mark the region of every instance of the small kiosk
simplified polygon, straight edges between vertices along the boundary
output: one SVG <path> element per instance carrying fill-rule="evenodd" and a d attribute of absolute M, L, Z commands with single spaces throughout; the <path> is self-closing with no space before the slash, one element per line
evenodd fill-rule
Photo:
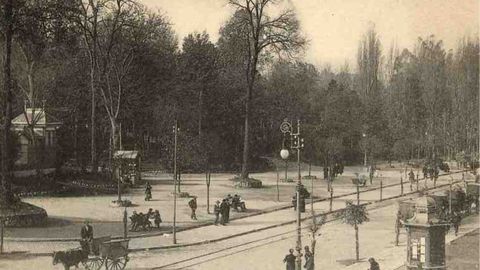
<path fill-rule="evenodd" d="M 116 164 L 115 173 L 117 177 L 120 177 L 121 183 L 135 185 L 141 184 L 141 160 L 138 151 L 119 150 L 114 153 L 113 159 Z"/>
<path fill-rule="evenodd" d="M 435 216 L 435 201 L 432 197 L 424 196 L 419 198 L 415 202 L 415 211 L 413 217 L 404 223 L 407 233 L 407 254 L 406 269 L 410 270 L 425 269 L 446 269 L 445 256 L 445 236 L 451 224 L 441 223 Z"/>
<path fill-rule="evenodd" d="M 37 162 L 41 162 L 45 167 L 53 167 L 55 163 L 58 145 L 57 138 L 58 137 L 57 132 L 63 123 L 46 112 L 44 107 L 40 108 L 26 108 L 25 106 L 24 112 L 21 113 L 11 121 L 12 126 L 11 130 L 19 136 L 20 149 L 19 150 L 19 158 L 15 162 L 16 165 L 30 166 L 34 166 Z"/>

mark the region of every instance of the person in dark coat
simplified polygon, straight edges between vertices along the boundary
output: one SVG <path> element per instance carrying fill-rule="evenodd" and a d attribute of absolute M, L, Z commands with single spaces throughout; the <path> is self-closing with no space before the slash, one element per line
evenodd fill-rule
<path fill-rule="evenodd" d="M 219 216 L 221 211 L 220 208 L 220 201 L 217 200 L 215 205 L 214 206 L 215 221 L 214 224 L 217 225 L 219 221 Z"/>
<path fill-rule="evenodd" d="M 152 208 L 149 208 L 148 212 L 146 213 L 147 219 L 150 219 L 154 217 L 154 213 Z"/>
<path fill-rule="evenodd" d="M 231 205 L 231 200 L 226 199 L 228 200 L 226 200 L 225 215 L 225 222 L 228 223 L 229 223 L 229 217 Z"/>
<path fill-rule="evenodd" d="M 139 217 L 136 211 L 133 211 L 131 218 L 130 216 L 131 223 L 131 227 L 130 231 L 136 231 L 138 227 L 139 220 L 138 219 Z"/>
<path fill-rule="evenodd" d="M 93 227 L 90 225 L 88 220 L 85 221 L 85 226 L 82 227 L 80 232 L 82 241 L 81 246 L 89 253 L 93 251 L 92 247 L 93 239 Z"/>
<path fill-rule="evenodd" d="M 457 236 L 459 229 L 459 227 L 461 223 L 462 218 L 460 214 L 456 212 L 454 212 L 453 215 L 452 219 L 452 223 L 454 228 L 455 236 Z"/>
<path fill-rule="evenodd" d="M 87 241 L 91 241 L 93 238 L 93 227 L 90 225 L 88 219 L 84 224 L 86 225 L 81 228 L 81 236 L 82 240 Z"/>
<path fill-rule="evenodd" d="M 160 224 L 162 221 L 159 211 L 160 210 L 155 210 L 155 211 L 153 215 L 154 220 L 155 224 L 158 229 L 160 228 Z"/>
<path fill-rule="evenodd" d="M 221 204 L 220 205 L 221 221 L 220 223 L 223 225 L 225 225 L 226 222 L 227 224 L 227 213 L 226 213 L 229 207 L 228 202 L 227 204 L 226 199 L 223 199 Z"/>
<path fill-rule="evenodd" d="M 374 258 L 369 258 L 370 267 L 369 270 L 380 270 L 379 264 L 376 262 Z"/>
<path fill-rule="evenodd" d="M 424 165 L 422 169 L 423 175 L 425 180 L 426 178 L 427 180 L 428 173 L 428 169 L 426 165 Z"/>
<path fill-rule="evenodd" d="M 304 268 L 307 270 L 314 270 L 314 255 L 310 250 L 308 246 L 305 246 L 304 250 L 305 254 L 304 253 L 305 261 Z"/>
<path fill-rule="evenodd" d="M 152 192 L 151 194 L 152 188 L 148 181 L 146 184 L 145 191 L 145 201 L 150 201 L 152 198 Z"/>
<path fill-rule="evenodd" d="M 195 197 L 191 199 L 188 203 L 189 206 L 191 210 L 191 219 L 193 220 L 197 220 L 196 214 L 197 204 L 196 198 Z"/>
<path fill-rule="evenodd" d="M 293 255 L 294 250 L 292 249 L 290 249 L 289 252 L 289 254 L 285 256 L 285 258 L 283 260 L 284 263 L 286 263 L 286 270 L 295 270 L 295 267 L 296 257 L 297 256 Z"/>

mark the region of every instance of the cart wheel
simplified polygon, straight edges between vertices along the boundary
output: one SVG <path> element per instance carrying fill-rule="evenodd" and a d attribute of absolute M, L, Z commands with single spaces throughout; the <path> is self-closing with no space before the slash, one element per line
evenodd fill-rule
<path fill-rule="evenodd" d="M 106 269 L 111 270 L 122 270 L 125 268 L 128 261 L 128 257 L 126 256 L 122 257 L 121 257 L 113 259 L 106 259 Z"/>
<path fill-rule="evenodd" d="M 85 268 L 85 269 L 90 270 L 100 270 L 104 262 L 104 261 L 102 258 L 98 257 L 92 257 L 94 258 L 89 258 L 89 259 L 83 262 L 82 263 Z"/>

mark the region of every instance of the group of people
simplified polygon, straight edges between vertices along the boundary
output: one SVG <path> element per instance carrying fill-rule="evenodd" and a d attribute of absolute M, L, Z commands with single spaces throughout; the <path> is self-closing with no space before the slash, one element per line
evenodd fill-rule
<path fill-rule="evenodd" d="M 328 179 L 329 177 L 329 173 L 332 178 L 332 180 L 338 175 L 342 175 L 344 170 L 344 165 L 341 163 L 335 163 L 335 165 L 334 166 L 330 168 L 327 166 L 325 166 L 323 170 L 324 172 L 324 179 Z"/>
<path fill-rule="evenodd" d="M 222 201 L 217 200 L 215 205 L 214 206 L 215 221 L 214 224 L 216 225 L 220 222 L 221 225 L 225 225 L 225 224 L 229 223 L 230 215 L 230 209 L 235 197 L 235 201 L 239 200 L 239 196 L 235 194 L 233 198 L 229 193 L 226 198 L 222 199 Z"/>
<path fill-rule="evenodd" d="M 223 225 L 229 223 L 230 215 L 230 209 L 232 208 L 237 211 L 242 211 L 242 212 L 246 210 L 246 204 L 237 193 L 233 197 L 229 194 L 221 201 L 217 200 L 214 206 L 214 213 L 216 217 L 215 220 L 215 226 L 219 223 Z M 191 215 L 190 216 L 192 220 L 197 220 L 196 214 L 197 206 L 197 200 L 195 196 L 187 203 L 191 211 Z"/>
<path fill-rule="evenodd" d="M 162 221 L 161 216 L 158 210 L 152 211 L 154 210 L 150 207 L 148 211 L 146 214 L 142 213 L 143 212 L 138 213 L 134 210 L 131 217 L 130 216 L 131 223 L 131 227 L 130 231 L 136 231 L 141 227 L 144 231 L 151 228 L 153 223 L 149 220 L 152 219 L 154 223 L 157 228 L 160 228 L 160 224 Z"/>
<path fill-rule="evenodd" d="M 304 250 L 304 254 L 299 254 L 299 256 L 304 256 L 305 260 L 305 262 L 303 266 L 306 270 L 313 270 L 314 268 L 314 255 L 312 251 L 310 251 L 309 247 L 305 245 Z M 284 263 L 286 263 L 286 270 L 295 270 L 296 260 L 297 260 L 297 256 L 293 255 L 294 251 L 293 249 L 289 249 L 289 254 L 287 254 L 283 260 Z"/>
<path fill-rule="evenodd" d="M 304 254 L 299 254 L 298 256 L 302 256 L 305 258 L 305 262 L 303 266 L 306 270 L 312 270 L 315 268 L 314 265 L 314 253 L 310 250 L 308 246 L 304 246 Z M 283 260 L 283 261 L 286 265 L 286 270 L 295 270 L 296 268 L 296 262 L 297 258 L 298 257 L 294 255 L 294 249 L 289 249 L 289 254 L 287 254 Z M 380 268 L 378 262 L 373 258 L 369 258 L 369 262 L 370 266 L 368 270 L 380 270 Z"/>
<path fill-rule="evenodd" d="M 425 179 L 430 178 L 435 180 L 438 179 L 439 175 L 439 169 L 436 165 L 435 167 L 431 166 L 424 165 L 422 169 L 423 175 Z"/>

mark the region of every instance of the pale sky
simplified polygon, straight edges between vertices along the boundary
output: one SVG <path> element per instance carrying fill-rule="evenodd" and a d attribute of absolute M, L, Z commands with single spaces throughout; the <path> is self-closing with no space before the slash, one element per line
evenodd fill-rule
<path fill-rule="evenodd" d="M 388 51 L 394 40 L 400 48 L 412 48 L 419 36 L 426 37 L 433 34 L 439 39 L 443 40 L 446 49 L 455 48 L 458 40 L 464 36 L 478 38 L 479 26 L 479 0 L 289 0 L 296 11 L 301 24 L 302 30 L 309 41 L 309 45 L 305 53 L 305 60 L 314 64 L 319 65 L 328 63 L 337 68 L 347 61 L 354 69 L 359 40 L 370 24 L 374 24 L 379 35 L 384 52 Z M 166 14 L 173 24 L 173 28 L 181 41 L 185 35 L 194 31 L 200 32 L 206 30 L 214 42 L 218 39 L 218 30 L 232 13 L 233 9 L 226 4 L 227 0 L 139 0 L 153 10 L 160 9 L 162 13 Z"/>

